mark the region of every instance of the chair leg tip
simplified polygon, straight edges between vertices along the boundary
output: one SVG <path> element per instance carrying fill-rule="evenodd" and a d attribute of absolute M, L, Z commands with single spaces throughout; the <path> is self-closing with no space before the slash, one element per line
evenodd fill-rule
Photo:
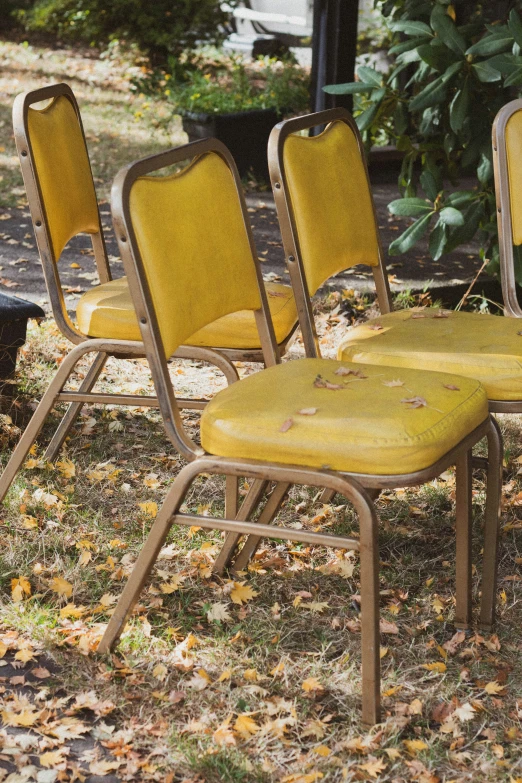
<path fill-rule="evenodd" d="M 479 626 L 478 626 L 481 631 L 487 633 L 492 633 L 494 629 L 494 622 L 479 622 Z"/>
<path fill-rule="evenodd" d="M 470 626 L 470 622 L 465 622 L 455 621 L 454 620 L 453 625 L 457 630 L 469 630 Z"/>

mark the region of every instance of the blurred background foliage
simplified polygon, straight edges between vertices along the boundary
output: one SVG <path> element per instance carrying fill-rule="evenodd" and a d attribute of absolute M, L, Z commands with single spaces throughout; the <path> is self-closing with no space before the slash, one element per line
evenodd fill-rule
<path fill-rule="evenodd" d="M 495 273 L 498 269 L 498 241 L 493 180 L 491 129 L 496 114 L 502 106 L 522 93 L 522 21 L 518 9 L 520 2 L 480 2 L 439 0 L 385 0 L 379 4 L 391 35 L 390 64 L 386 72 L 365 66 L 359 67 L 356 82 L 326 87 L 329 93 L 354 95 L 356 120 L 368 147 L 376 143 L 391 143 L 404 153 L 399 185 L 402 197 L 389 204 L 391 214 L 415 218 L 414 222 L 390 245 L 390 255 L 405 253 L 428 234 L 430 255 L 435 259 L 474 239 L 480 240 L 482 257 L 489 260 L 488 271 Z M 460 178 L 472 176 L 475 182 L 474 186 L 456 191 Z M 517 254 L 517 280 L 522 283 L 522 254 Z"/>

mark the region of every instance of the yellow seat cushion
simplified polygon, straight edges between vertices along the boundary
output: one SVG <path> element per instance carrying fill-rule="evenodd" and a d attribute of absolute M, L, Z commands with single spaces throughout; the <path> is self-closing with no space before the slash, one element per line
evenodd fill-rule
<path fill-rule="evenodd" d="M 76 315 L 79 329 L 87 336 L 127 340 L 142 340 L 126 278 L 122 278 L 100 285 L 85 293 L 78 301 Z M 189 345 L 240 349 L 260 349 L 260 343 L 253 312 L 244 310 L 225 316 L 202 328 L 187 341 Z M 291 287 L 275 283 L 266 283 L 269 307 L 274 325 L 277 342 L 281 343 L 291 332 L 297 321 L 297 311 Z"/>
<path fill-rule="evenodd" d="M 349 330 L 338 349 L 338 359 L 370 364 L 448 372 L 477 379 L 482 383 L 490 400 L 522 400 L 522 325 L 519 320 L 505 317 L 434 309 L 421 309 L 394 311 Z M 448 317 L 435 317 L 442 313 Z"/>
<path fill-rule="evenodd" d="M 447 374 L 402 370 L 400 379 L 404 386 L 386 385 L 397 378 L 396 370 L 321 359 L 302 359 L 281 364 L 251 375 L 218 393 L 204 409 L 201 421 L 201 442 L 206 451 L 213 455 L 242 458 L 376 475 L 398 475 L 427 468 L 455 446 L 470 432 L 486 420 L 488 413 L 486 392 L 478 381 Z M 342 389 L 318 388 L 317 375 Z M 317 409 L 313 416 L 299 413 L 304 409 Z M 403 400 L 414 399 L 421 403 L 419 407 Z M 284 425 L 290 418 L 293 423 L 286 431 Z M 345 373 L 350 369 L 367 377 Z M 342 375 L 335 373 L 341 367 L 345 368 Z"/>

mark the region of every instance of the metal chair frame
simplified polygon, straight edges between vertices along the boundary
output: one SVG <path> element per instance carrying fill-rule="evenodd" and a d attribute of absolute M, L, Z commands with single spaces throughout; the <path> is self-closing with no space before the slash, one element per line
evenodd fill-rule
<path fill-rule="evenodd" d="M 522 309 L 517 297 L 514 262 L 512 220 L 506 140 L 505 134 L 507 125 L 513 115 L 522 110 L 522 99 L 517 99 L 505 105 L 498 113 L 493 124 L 492 137 L 495 190 L 497 210 L 497 220 L 499 239 L 501 280 L 503 296 L 506 314 L 513 317 L 522 317 Z M 521 410 L 522 402 L 516 412 Z"/>
<path fill-rule="evenodd" d="M 28 127 L 28 112 L 33 104 L 65 96 L 73 106 L 85 146 L 87 160 L 90 164 L 81 116 L 73 91 L 66 83 L 48 86 L 16 96 L 13 108 L 14 133 L 35 234 L 53 315 L 62 334 L 74 344 L 83 346 L 82 350 L 73 352 L 76 359 L 66 378 L 61 371 L 57 376 L 63 380 L 59 387 L 53 382 L 52 387 L 57 392 L 45 409 L 40 406 L 35 414 L 36 419 L 21 440 L 0 480 L 0 503 L 38 435 L 48 412 L 56 402 L 68 402 L 69 406 L 47 447 L 44 459 L 54 461 L 85 403 L 159 407 L 156 397 L 124 394 L 106 394 L 92 391 L 109 357 L 129 359 L 146 357 L 141 342 L 91 338 L 79 331 L 71 321 L 66 308 L 58 268 L 58 259 L 54 254 L 48 221 L 40 187 Z M 216 348 L 193 346 L 181 346 L 172 358 L 200 360 L 214 365 L 224 374 L 228 384 L 237 381 L 239 377 L 233 361 L 263 362 L 263 352 L 259 350 Z M 112 280 L 98 208 L 98 231 L 90 235 L 97 269 L 101 284 Z M 96 355 L 78 391 L 65 391 L 64 387 L 77 362 L 85 354 L 96 349 Z M 231 516 L 237 513 L 237 481 L 231 480 L 227 486 L 226 501 Z M 208 399 L 179 399 L 180 407 L 200 410 L 204 408 Z M 282 353 L 286 351 L 294 337 L 298 325 L 276 349 Z M 253 254 L 255 251 L 248 216 L 244 209 L 244 223 L 249 236 Z M 241 182 L 234 168 L 235 187 L 241 192 Z M 29 432 L 33 433 L 33 441 L 29 442 Z"/>
<path fill-rule="evenodd" d="M 456 624 L 466 628 L 471 619 L 471 447 L 485 436 L 489 439 L 489 458 L 486 527 L 488 543 L 494 551 L 496 546 L 500 488 L 501 440 L 495 423 L 489 417 L 459 444 L 429 468 L 405 475 L 380 475 L 344 473 L 256 460 L 236 459 L 210 455 L 192 441 L 184 429 L 168 370 L 163 344 L 142 258 L 134 231 L 130 206 L 130 191 L 137 179 L 178 162 L 185 156 L 212 150 L 233 166 L 230 154 L 218 141 L 195 143 L 144 159 L 121 170 L 114 183 L 112 195 L 113 217 L 125 270 L 128 276 L 144 344 L 167 434 L 174 446 L 189 461 L 176 478 L 156 518 L 111 618 L 98 649 L 101 654 L 114 648 L 173 524 L 194 525 L 228 532 L 234 546 L 242 534 L 257 539 L 261 536 L 360 551 L 361 565 L 362 673 L 362 720 L 369 725 L 380 720 L 379 564 L 378 547 L 378 519 L 371 496 L 371 490 L 424 483 L 455 463 L 457 469 L 456 508 L 457 512 L 456 537 L 457 559 Z M 322 487 L 341 494 L 354 506 L 359 518 L 360 539 L 286 528 L 270 524 L 291 484 Z M 207 473 L 255 479 L 240 512 L 248 505 L 240 519 L 218 518 L 182 513 L 180 509 L 189 488 L 199 475 Z M 255 314 L 266 365 L 279 362 L 259 267 L 254 255 L 262 306 Z M 482 597 L 481 620 L 486 627 L 492 622 L 495 592 L 495 558 L 487 558 L 489 570 Z M 276 486 L 257 523 L 248 521 L 249 512 L 255 508 L 269 482 L 275 482 Z"/>

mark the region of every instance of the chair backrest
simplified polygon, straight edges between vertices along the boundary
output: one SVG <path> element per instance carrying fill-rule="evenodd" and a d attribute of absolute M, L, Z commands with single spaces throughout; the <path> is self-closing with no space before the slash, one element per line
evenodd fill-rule
<path fill-rule="evenodd" d="M 357 264 L 367 264 L 373 269 L 381 311 L 388 312 L 391 308 L 390 295 L 362 143 L 358 129 L 350 114 L 345 109 L 334 109 L 280 122 L 270 136 L 268 151 L 270 173 L 287 261 L 300 313 L 300 320 L 307 356 L 318 355 L 319 351 L 309 299 L 331 275 Z M 311 136 L 301 134 L 323 124 L 327 126 L 319 135 Z"/>
<path fill-rule="evenodd" d="M 81 118 L 74 94 L 67 84 L 56 84 L 19 95 L 15 100 L 13 114 L 15 137 L 36 237 L 54 315 L 59 326 L 66 336 L 76 342 L 85 337 L 74 328 L 68 317 L 63 298 L 57 264 L 68 241 L 79 233 L 91 234 L 96 262 L 101 282 L 106 282 L 111 279 L 102 231 L 96 196 Z"/>
<path fill-rule="evenodd" d="M 492 138 L 497 212 L 497 219 L 499 234 L 500 264 L 504 303 L 508 314 L 522 318 L 522 310 L 517 299 L 513 246 L 522 246 L 522 98 L 509 103 L 500 110 L 494 122 Z"/>
<path fill-rule="evenodd" d="M 225 146 L 214 139 L 205 139 L 130 164 L 120 171 L 115 180 L 112 193 L 113 219 L 122 257 L 167 431 L 175 446 L 189 458 L 197 453 L 184 433 L 178 413 L 167 367 L 167 359 L 193 334 L 204 326 L 227 314 L 243 310 L 254 311 L 266 365 L 279 361 L 276 342 L 240 182 L 234 162 Z M 160 171 L 187 161 L 191 162 L 178 172 L 158 175 Z"/>

